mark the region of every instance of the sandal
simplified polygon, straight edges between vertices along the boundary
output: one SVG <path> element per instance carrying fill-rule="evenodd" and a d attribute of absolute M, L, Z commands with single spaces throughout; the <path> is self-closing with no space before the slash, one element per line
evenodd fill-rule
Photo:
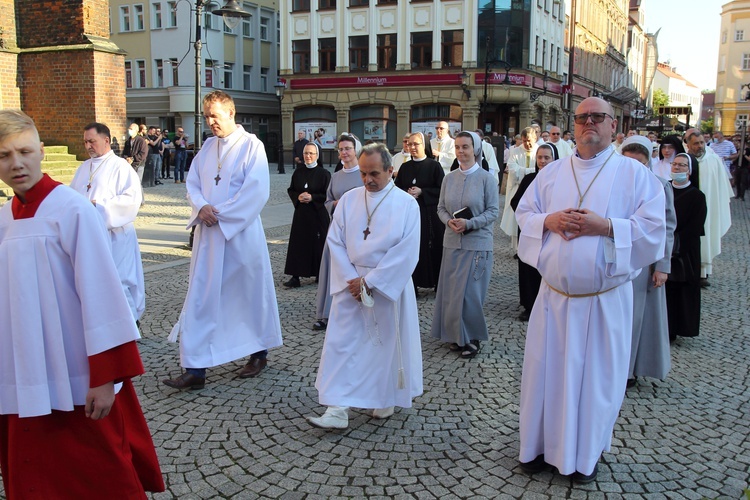
<path fill-rule="evenodd" d="M 327 326 L 327 322 L 324 320 L 317 320 L 313 325 L 312 329 L 315 331 L 319 331 L 326 330 Z"/>
<path fill-rule="evenodd" d="M 480 349 L 480 344 L 478 340 L 473 340 L 464 346 L 464 350 L 461 353 L 461 358 L 466 359 L 470 359 L 474 357 L 479 353 Z"/>
<path fill-rule="evenodd" d="M 456 343 L 452 343 L 449 347 L 449 350 L 454 352 L 458 351 L 463 350 L 463 346 L 461 346 Z"/>

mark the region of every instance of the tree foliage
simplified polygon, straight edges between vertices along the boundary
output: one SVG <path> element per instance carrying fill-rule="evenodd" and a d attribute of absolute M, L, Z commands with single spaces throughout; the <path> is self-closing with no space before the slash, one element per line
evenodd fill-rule
<path fill-rule="evenodd" d="M 658 110 L 659 107 L 665 106 L 669 106 L 669 96 L 661 89 L 655 89 L 653 93 L 652 100 L 654 110 Z"/>
<path fill-rule="evenodd" d="M 706 120 L 701 121 L 700 127 L 702 133 L 709 133 L 713 134 L 714 128 L 714 119 L 715 118 L 711 117 Z"/>

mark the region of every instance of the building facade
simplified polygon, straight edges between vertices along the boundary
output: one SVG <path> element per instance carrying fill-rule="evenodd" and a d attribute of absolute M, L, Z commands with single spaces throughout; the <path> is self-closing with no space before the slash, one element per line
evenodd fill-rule
<path fill-rule="evenodd" d="M 733 135 L 738 129 L 739 122 L 747 121 L 750 116 L 750 34 L 750 0 L 734 0 L 722 5 L 718 66 L 714 113 L 714 129 L 722 132 L 726 135 Z"/>
<path fill-rule="evenodd" d="M 556 0 L 509 1 L 493 0 L 436 0 L 418 1 L 372 0 L 285 0 L 281 5 L 281 74 L 288 86 L 282 105 L 284 144 L 290 145 L 300 129 L 327 148 L 332 148 L 337 134 L 348 130 L 363 139 L 385 142 L 391 148 L 401 144 L 401 137 L 412 130 L 432 134 L 437 120 L 449 121 L 452 130 L 483 128 L 487 133 L 515 134 L 535 120 L 542 124 L 562 122 L 561 92 L 566 70 L 564 50 L 564 3 Z"/>
<path fill-rule="evenodd" d="M 171 131 L 180 125 L 194 139 L 196 66 L 195 62 L 196 16 L 194 1 L 166 1 L 110 0 L 110 38 L 125 51 L 124 71 L 128 120 L 156 126 Z M 252 15 L 230 30 L 220 17 L 205 9 L 201 20 L 202 28 L 201 35 L 202 45 L 200 74 L 202 95 L 215 89 L 225 90 L 234 98 L 237 111 L 237 121 L 264 141 L 270 156 L 275 155 L 279 128 L 279 103 L 274 91 L 278 73 L 279 17 L 272 0 L 251 3 L 239 2 L 243 9 Z"/>
<path fill-rule="evenodd" d="M 689 125 L 695 126 L 700 119 L 702 96 L 701 90 L 678 73 L 676 68 L 670 67 L 669 63 L 659 63 L 657 69 L 653 85 L 653 89 L 661 89 L 669 98 L 669 106 L 690 106 L 691 110 Z M 679 117 L 682 120 L 686 117 Z"/>

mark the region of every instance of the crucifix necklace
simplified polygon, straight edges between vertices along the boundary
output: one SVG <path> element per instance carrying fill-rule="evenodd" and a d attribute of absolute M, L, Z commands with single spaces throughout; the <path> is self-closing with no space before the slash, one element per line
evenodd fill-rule
<path fill-rule="evenodd" d="M 106 160 L 102 161 L 100 165 L 95 169 L 92 172 L 93 165 L 94 163 L 92 158 L 92 160 L 90 166 L 90 172 L 89 174 L 88 183 L 86 187 L 86 191 L 89 192 L 92 186 L 92 182 L 94 178 L 98 172 L 98 170 L 102 167 Z"/>
<path fill-rule="evenodd" d="M 376 205 L 371 214 L 367 202 L 367 192 L 365 189 L 365 206 L 367 214 L 367 224 L 366 228 L 363 232 L 364 236 L 364 240 L 366 240 L 368 235 L 372 232 L 368 229 L 372 218 L 379 207 L 385 199 L 388 196 L 395 186 L 395 184 L 393 184 L 387 193 L 383 197 Z"/>
<path fill-rule="evenodd" d="M 216 177 L 214 178 L 215 182 L 215 185 L 217 185 L 221 179 L 220 174 L 223 164 L 229 154 L 233 148 L 239 141 L 242 137 L 242 133 L 239 133 L 237 138 L 223 156 L 221 159 L 219 156 L 219 142 L 221 139 L 217 140 L 217 160 L 218 164 Z"/>
<path fill-rule="evenodd" d="M 573 164 L 573 156 L 570 157 L 570 162 L 571 168 L 575 182 L 578 193 L 579 200 L 577 209 L 580 209 L 583 203 L 584 198 L 596 180 L 603 169 L 614 154 L 614 150 L 610 155 L 605 161 L 599 169 L 591 182 L 584 192 L 581 195 L 581 192 L 576 174 Z"/>

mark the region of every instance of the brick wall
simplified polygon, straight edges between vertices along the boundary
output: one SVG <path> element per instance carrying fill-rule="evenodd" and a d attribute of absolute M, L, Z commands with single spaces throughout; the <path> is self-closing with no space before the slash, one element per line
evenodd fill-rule
<path fill-rule="evenodd" d="M 15 21 L 15 11 L 14 0 L 0 0 L 0 108 L 20 108 L 20 91 L 18 87 L 17 70 L 17 47 Z"/>
<path fill-rule="evenodd" d="M 85 35 L 93 35 L 105 38 L 109 38 L 109 2 L 105 0 L 24 0 L 16 3 L 19 40 L 19 45 L 23 48 L 78 44 L 86 42 Z"/>

